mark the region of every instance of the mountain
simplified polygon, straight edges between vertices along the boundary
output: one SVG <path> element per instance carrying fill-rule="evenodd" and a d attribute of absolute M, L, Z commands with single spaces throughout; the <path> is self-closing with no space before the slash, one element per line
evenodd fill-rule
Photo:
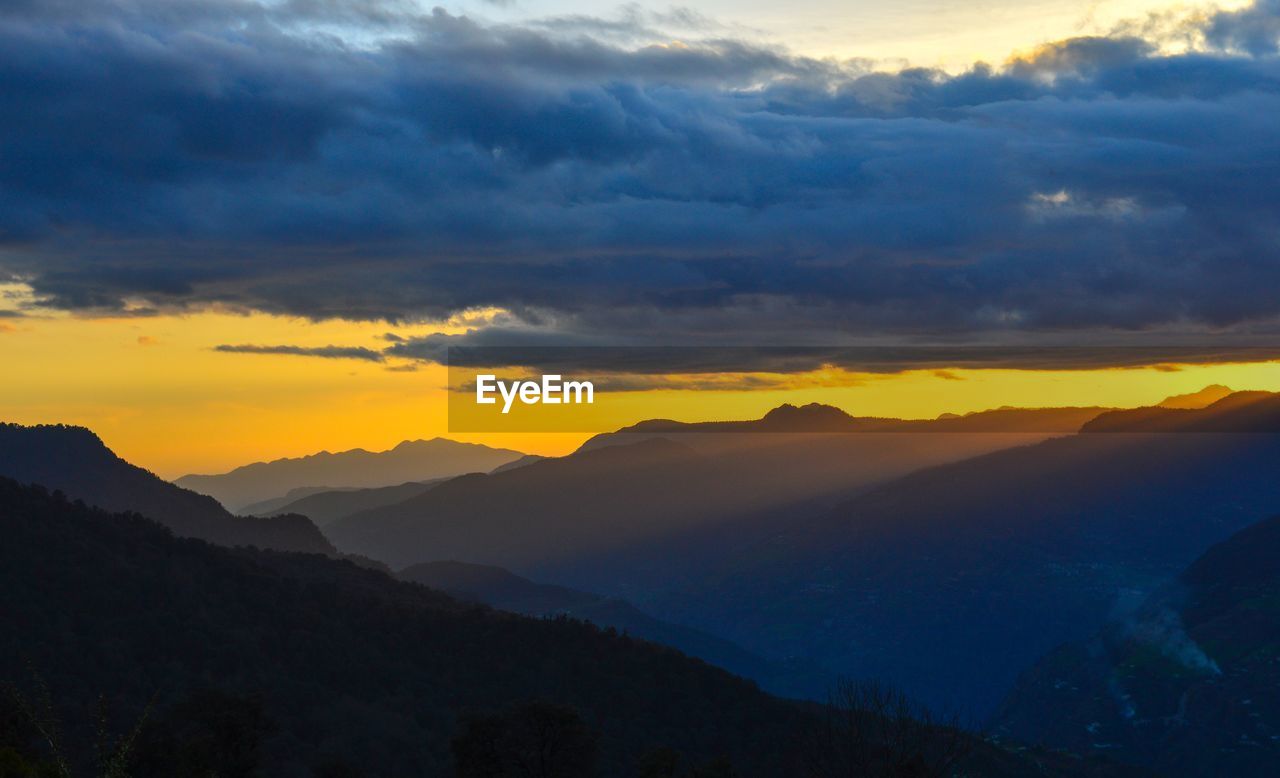
<path fill-rule="evenodd" d="M 1195 409 L 1185 408 L 1152 407 L 1110 412 L 1101 415 L 1084 425 L 1081 432 L 1092 433 L 1116 432 L 1130 433 L 1280 433 L 1280 400 L 1275 393 L 1259 391 L 1244 391 L 1233 393 L 1202 408 Z"/>
<path fill-rule="evenodd" d="M 584 450 L 610 443 L 613 439 L 641 434 L 705 433 L 767 433 L 778 434 L 875 432 L 880 433 L 907 432 L 1072 433 L 1097 416 L 1112 409 L 1102 407 L 1002 408 L 965 414 L 942 414 L 935 419 L 905 419 L 874 417 L 856 417 L 836 407 L 817 403 L 798 406 L 787 403 L 771 410 L 757 420 L 702 422 L 683 422 L 661 419 L 643 421 L 615 432 L 598 435 L 583 445 Z"/>
<path fill-rule="evenodd" d="M 546 458 L 542 455 L 528 454 L 517 459 L 499 466 L 489 472 L 494 474 L 526 466 Z"/>
<path fill-rule="evenodd" d="M 766 657 L 804 657 L 842 674 L 885 679 L 932 703 L 989 715 L 1023 669 L 1060 643 L 1085 638 L 1104 624 L 1117 603 L 1150 592 L 1210 546 L 1262 516 L 1280 511 L 1280 484 L 1274 465 L 1280 458 L 1280 435 L 1271 433 L 1280 395 L 1240 393 L 1201 410 L 1146 409 L 1105 414 L 1078 434 L 926 469 L 868 490 L 827 513 L 791 516 L 764 539 L 732 547 L 720 559 L 704 558 L 696 568 L 685 563 L 665 593 L 633 600 L 653 614 L 722 636 Z"/>
<path fill-rule="evenodd" d="M 995 418 L 1018 417 L 1021 421 L 974 422 L 967 418 L 928 422 L 875 421 L 867 435 L 795 431 L 813 428 L 814 420 L 852 419 L 834 407 L 781 407 L 758 421 L 725 423 L 740 431 L 721 433 L 721 424 L 693 425 L 654 421 L 591 439 L 571 456 L 539 461 L 514 469 L 457 478 L 402 503 L 348 516 L 326 528 L 338 546 L 400 567 L 444 557 L 504 567 L 534 578 L 601 591 L 593 582 L 604 582 L 608 594 L 625 595 L 640 584 L 631 576 L 649 566 L 665 577 L 673 559 L 725 544 L 724 532 L 735 546 L 772 526 L 768 518 L 800 509 L 819 510 L 873 484 L 926 466 L 1062 434 L 1047 431 L 1055 420 L 1060 429 L 1076 429 L 1103 409 L 1038 412 L 994 412 Z M 615 554 L 625 555 L 632 561 L 619 566 Z M 553 569 L 558 577 L 549 580 L 541 572 Z"/>
<path fill-rule="evenodd" d="M 312 486 L 291 489 L 284 495 L 244 506 L 240 511 L 241 515 L 260 516 L 269 516 L 281 513 L 287 513 L 286 506 L 303 498 L 312 495 L 329 492 L 353 490 L 353 487 L 338 488 L 326 486 Z"/>
<path fill-rule="evenodd" d="M 1233 390 L 1226 386 L 1218 384 L 1214 384 L 1192 393 L 1170 396 L 1158 404 L 1159 407 L 1175 409 L 1197 409 L 1206 407 L 1232 394 Z"/>
<path fill-rule="evenodd" d="M 747 682 L 676 651 L 569 619 L 531 619 L 460 602 L 438 592 L 325 556 L 224 548 L 180 538 L 137 514 L 111 514 L 0 478 L 0 671 L 0 707 L 5 765 L 19 771 L 49 756 L 22 705 L 13 705 L 12 691 L 34 701 L 41 724 L 61 718 L 65 753 L 74 768 L 90 761 L 104 711 L 108 735 L 127 732 L 140 721 L 130 758 L 136 778 L 176 775 L 446 775 L 455 757 L 486 761 L 488 752 L 526 754 L 539 743 L 582 764 L 594 758 L 599 775 L 635 775 L 643 762 L 719 766 L 707 775 L 773 776 L 802 774 L 804 764 L 842 764 L 853 758 L 928 760 L 944 748 L 967 776 L 1121 776 L 1135 773 L 1101 762 L 1045 752 L 1000 748 L 945 728 L 894 718 L 892 727 L 861 727 L 870 706 L 824 710 L 771 697 Z"/>
<path fill-rule="evenodd" d="M 375 452 L 357 449 L 336 453 L 324 452 L 296 458 L 287 458 L 241 466 L 227 473 L 215 475 L 187 475 L 176 480 L 178 485 L 213 497 L 233 511 L 238 511 L 249 505 L 286 494 L 291 489 L 327 484 L 336 488 L 357 487 L 362 488 L 388 486 L 414 481 L 424 481 L 475 472 L 486 472 L 524 456 L 521 452 L 437 438 L 427 440 L 406 441 L 387 451 Z"/>
<path fill-rule="evenodd" d="M 807 684 L 813 696 L 825 694 L 829 679 L 817 671 L 786 667 L 766 661 L 729 642 L 700 631 L 654 619 L 626 601 L 553 585 L 539 584 L 498 567 L 450 561 L 438 561 L 414 565 L 400 572 L 397 578 L 428 586 L 464 600 L 478 602 L 503 610 L 543 618 L 567 616 L 671 647 L 737 674 L 761 680 L 766 687 L 792 688 Z"/>
<path fill-rule="evenodd" d="M 68 496 L 111 511 L 135 511 L 152 517 L 182 536 L 198 538 L 223 545 L 252 545 L 264 548 L 331 554 L 336 550 L 306 517 L 289 515 L 266 519 L 233 516 L 213 499 L 174 485 L 116 456 L 92 431 L 79 427 L 56 425 L 23 426 L 14 424 L 0 424 L 0 475 L 24 483 L 35 483 L 64 492 Z"/>
<path fill-rule="evenodd" d="M 682 445 L 657 439 L 545 460 L 497 474 L 471 474 L 446 481 L 420 495 L 400 503 L 347 516 L 328 527 L 327 532 L 339 547 L 379 559 L 399 568 L 440 557 L 500 566 L 535 577 L 540 566 L 576 563 L 603 571 L 608 570 L 610 554 L 673 536 L 684 537 L 717 521 L 729 503 L 739 509 L 751 503 L 752 491 L 747 485 L 729 494 L 715 462 Z"/>
<path fill-rule="evenodd" d="M 628 773 L 644 751 L 666 745 L 703 760 L 727 754 L 745 774 L 779 775 L 806 717 L 798 706 L 769 697 L 745 681 L 673 651 L 572 621 L 532 620 L 458 602 L 442 594 L 340 561 L 314 556 L 226 549 L 173 538 L 166 530 L 135 515 L 113 515 L 53 498 L 41 489 L 0 480 L 0 607 L 6 629 L 0 630 L 0 679 L 21 684 L 29 680 L 28 659 L 73 721 L 90 713 L 102 693 L 132 721 L 154 693 L 160 710 L 210 684 L 236 693 L 259 695 L 277 732 L 268 742 L 264 775 L 309 775 L 311 765 L 326 753 L 342 757 L 374 775 L 443 775 L 449 763 L 449 742 L 459 715 L 536 697 L 574 706 L 599 733 L 602 766 L 607 774 Z"/>
<path fill-rule="evenodd" d="M 1280 762 L 1280 520 L 1279 516 L 1246 529 L 1208 551 L 1184 571 L 1173 585 L 1163 587 L 1127 618 L 1111 624 L 1090 639 L 1060 647 L 1022 675 L 996 717 L 995 732 L 1080 751 L 1104 753 L 1149 766 L 1169 776 L 1271 776 Z"/>
<path fill-rule="evenodd" d="M 1280 511 L 1280 484 L 1272 466 L 1280 455 L 1280 435 L 1268 433 L 1280 399 L 1274 394 L 1237 393 L 1201 410 L 1155 409 L 1098 412 L 1076 434 L 967 432 L 877 432 L 868 434 L 671 432 L 672 422 L 640 425 L 645 432 L 605 436 L 572 455 L 493 475 L 464 475 L 406 502 L 350 516 L 327 528 L 336 546 L 401 567 L 439 557 L 500 566 L 528 578 L 626 599 L 653 617 L 717 635 L 771 661 L 803 662 L 850 676 L 883 679 L 934 705 L 989 716 L 1021 671 L 1059 643 L 1085 638 L 1105 622 L 1118 600 L 1143 596 L 1209 547 L 1264 514 Z M 1016 418 L 1016 410 L 992 412 Z"/>
<path fill-rule="evenodd" d="M 447 479 L 438 479 L 424 482 L 410 482 L 393 486 L 362 489 L 325 490 L 306 494 L 256 515 L 273 515 L 277 513 L 291 513 L 305 515 L 321 527 L 325 527 L 344 517 L 367 510 L 399 503 L 422 494 Z M 275 500 L 263 504 L 275 504 Z"/>

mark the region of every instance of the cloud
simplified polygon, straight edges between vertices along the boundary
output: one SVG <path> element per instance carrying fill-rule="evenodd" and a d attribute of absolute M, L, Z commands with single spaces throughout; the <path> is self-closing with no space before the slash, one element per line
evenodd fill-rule
<path fill-rule="evenodd" d="M 143 335 L 136 338 L 137 345 L 146 347 L 159 345 L 160 341 L 151 336 Z"/>
<path fill-rule="evenodd" d="M 974 346 L 960 344 L 945 346 L 880 345 L 876 346 L 671 346 L 603 345 L 599 342 L 565 346 L 563 337 L 551 332 L 500 330 L 474 330 L 462 335 L 432 335 L 408 340 L 385 349 L 386 355 L 466 369 L 500 367 L 533 369 L 572 375 L 607 374 L 632 376 L 707 375 L 738 373 L 797 374 L 832 368 L 855 373 L 888 374 L 927 369 L 940 378 L 962 379 L 949 369 L 1002 369 L 1075 370 L 1152 367 L 1161 370 L 1176 370 L 1178 365 L 1248 363 L 1280 360 L 1280 346 L 1165 345 L 1138 346 L 1097 344 L 1086 346 L 1036 345 Z"/>
<path fill-rule="evenodd" d="M 307 347 L 292 345 L 254 345 L 246 344 L 236 345 L 222 344 L 214 347 L 215 351 L 227 353 L 304 356 L 334 359 L 352 359 L 376 362 L 382 362 L 385 357 L 379 352 L 365 347 L 339 346 L 332 345 L 317 347 Z"/>
<path fill-rule="evenodd" d="M 1204 35 L 1208 41 L 1222 48 L 1244 52 L 1255 56 L 1277 54 L 1280 42 L 1280 0 L 1257 0 L 1254 4 L 1242 9 L 1215 14 L 1204 28 Z"/>
<path fill-rule="evenodd" d="M 1048 44 L 997 69 L 981 64 L 955 76 L 923 68 L 873 73 L 863 64 L 814 60 L 751 42 L 704 19 L 625 15 L 610 32 L 584 18 L 524 25 L 489 25 L 406 2 L 256 3 L 86 0 L 82 3 L 7 3 L 0 17 L 0 113 L 0 276 L 22 279 L 45 306 L 90 313 L 130 311 L 136 315 L 215 306 L 309 317 L 417 322 L 496 308 L 507 313 L 476 327 L 492 344 L 501 336 L 548 344 L 763 344 L 929 338 L 1086 342 L 1273 332 L 1280 313 L 1280 73 L 1274 0 L 1199 20 L 1201 47 L 1174 56 L 1130 33 Z M 435 360 L 449 340 L 392 343 L 389 354 Z M 682 45 L 660 44 L 655 35 L 677 25 L 694 35 Z"/>

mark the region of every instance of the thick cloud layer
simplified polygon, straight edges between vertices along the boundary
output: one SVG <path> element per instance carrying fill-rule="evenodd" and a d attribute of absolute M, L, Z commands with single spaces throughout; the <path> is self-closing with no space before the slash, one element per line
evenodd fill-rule
<path fill-rule="evenodd" d="M 621 44 L 618 32 L 582 19 L 527 27 L 485 26 L 446 13 L 418 14 L 407 4 L 367 2 L 29 2 L 0 5 L 0 277 L 22 278 L 50 305 L 68 309 L 149 311 L 217 304 L 318 318 L 418 320 L 486 306 L 506 309 L 521 328 L 569 343 L 809 343 L 864 337 L 1125 332 L 1196 333 L 1269 329 L 1280 312 L 1280 2 L 1265 0 L 1245 11 L 1207 16 L 1188 32 L 1198 44 L 1190 53 L 1163 55 L 1150 41 L 1123 36 L 1069 40 L 997 69 L 981 65 L 955 77 L 932 71 L 872 72 L 727 39 L 666 46 Z"/>

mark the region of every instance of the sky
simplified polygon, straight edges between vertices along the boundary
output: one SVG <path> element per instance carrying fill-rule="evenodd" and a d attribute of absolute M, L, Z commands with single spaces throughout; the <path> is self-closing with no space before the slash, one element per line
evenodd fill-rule
<path fill-rule="evenodd" d="M 1166 0 L 994 0 L 965 3 L 949 0 L 900 0 L 896 2 L 796 0 L 784 4 L 762 0 L 700 0 L 675 4 L 640 3 L 586 6 L 575 0 L 536 0 L 532 2 L 495 3 L 484 1 L 439 5 L 457 13 L 507 23 L 525 23 L 597 15 L 611 20 L 639 18 L 677 38 L 728 35 L 766 45 L 782 45 L 797 53 L 813 57 L 867 60 L 893 69 L 908 65 L 961 71 L 980 61 L 999 64 L 1015 54 L 1057 41 L 1083 35 L 1105 35 L 1124 23 L 1170 13 L 1185 14 L 1211 8 L 1238 9 L 1248 4 L 1243 0 L 1215 4 L 1171 3 Z"/>
<path fill-rule="evenodd" d="M 1149 364 L 1116 364 L 1105 348 L 1068 370 L 1014 364 L 780 369 L 750 360 L 727 366 L 711 389 L 703 375 L 618 398 L 607 423 L 648 417 L 727 418 L 756 415 L 781 401 L 827 401 L 858 413 L 919 417 L 1010 404 L 1141 404 L 1217 382 L 1240 388 L 1277 388 L 1275 362 L 1214 359 L 1215 348 L 1275 343 L 1280 299 L 1280 1 L 1210 5 L 1064 2 L 728 3 L 602 7 L 559 0 L 443 4 L 366 0 L 119 0 L 16 0 L 0 11 L 0 315 L 0 408 L 5 421 L 85 423 L 124 456 L 169 477 L 324 449 L 387 448 L 402 439 L 446 435 L 553 454 L 570 450 L 583 435 L 450 434 L 445 409 L 444 348 L 464 345 L 709 346 L 1008 344 L 1036 348 L 1124 344 L 1153 349 Z M 1176 370 L 1160 349 L 1183 344 L 1203 352 Z"/>

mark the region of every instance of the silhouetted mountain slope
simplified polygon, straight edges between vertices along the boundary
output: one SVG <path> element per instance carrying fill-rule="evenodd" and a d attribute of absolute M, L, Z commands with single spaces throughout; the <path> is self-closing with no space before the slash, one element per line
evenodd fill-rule
<path fill-rule="evenodd" d="M 1152 432 L 1204 433 L 1280 433 L 1280 396 L 1269 392 L 1252 391 L 1233 393 L 1200 409 L 1155 407 L 1108 412 L 1084 425 L 1081 432 L 1092 433 L 1122 432 L 1127 433 Z"/>
<path fill-rule="evenodd" d="M 293 513 L 305 515 L 322 528 L 344 517 L 366 510 L 399 503 L 421 494 L 448 479 L 438 479 L 425 482 L 412 482 L 392 486 L 364 489 L 350 489 L 323 491 L 299 497 L 267 512 L 255 515 L 272 515 L 276 513 Z"/>
<path fill-rule="evenodd" d="M 697 630 L 655 619 L 624 600 L 609 598 L 564 587 L 537 583 L 498 567 L 450 561 L 440 561 L 413 565 L 397 574 L 400 579 L 425 585 L 463 599 L 483 603 L 499 609 L 539 617 L 568 616 L 675 648 L 735 673 L 761 681 L 765 686 L 792 689 L 807 684 L 815 697 L 825 694 L 831 679 L 812 669 L 786 667 L 768 662 L 727 641 Z"/>
<path fill-rule="evenodd" d="M 542 455 L 528 454 L 517 459 L 499 466 L 490 471 L 490 474 L 495 474 L 522 467 L 532 464 L 546 458 Z"/>
<path fill-rule="evenodd" d="M 871 484 L 924 466 L 1044 438 L 1051 433 L 886 433 L 840 435 L 782 431 L 757 434 L 701 432 L 694 434 L 623 433 L 598 437 L 573 455 L 480 476 L 458 478 L 400 504 L 353 515 L 327 528 L 338 546 L 401 566 L 445 556 L 476 563 L 495 564 L 540 578 L 539 571 L 555 567 L 558 581 L 596 590 L 595 582 L 606 582 L 612 595 L 624 593 L 637 584 L 627 574 L 652 563 L 665 568 L 664 554 L 686 557 L 706 545 L 725 546 L 725 538 L 714 533 L 729 531 L 732 544 L 739 544 L 770 526 L 765 514 L 827 506 Z M 837 409 L 817 405 L 798 409 L 783 406 L 758 423 L 790 430 L 810 423 L 786 421 L 793 413 L 811 419 L 849 418 Z M 1077 426 L 1096 412 L 1070 409 L 1058 416 Z M 605 557 L 616 552 L 630 556 L 635 563 L 620 567 Z M 670 429 L 668 423 L 650 422 L 638 427 Z M 565 565 L 581 564 L 578 576 L 569 576 Z M 965 418 L 932 423 L 946 426 L 964 422 Z"/>
<path fill-rule="evenodd" d="M 712 461 L 683 446 L 659 439 L 542 461 L 517 469 L 490 475 L 469 475 L 449 480 L 419 496 L 398 504 L 348 516 L 327 528 L 337 546 L 403 567 L 438 556 L 511 568 L 531 576 L 541 567 L 556 564 L 577 564 L 607 570 L 607 555 L 672 535 L 684 535 L 698 527 L 714 523 L 731 503 L 734 508 L 749 504 L 750 494 L 727 494 L 726 483 Z"/>
<path fill-rule="evenodd" d="M 430 590 L 322 556 L 225 549 L 174 537 L 159 526 L 134 515 L 112 515 L 49 497 L 43 490 L 0 481 L 0 615 L 0 680 L 28 683 L 27 660 L 44 677 L 72 721 L 90 721 L 99 692 L 113 696 L 126 722 L 156 693 L 159 707 L 209 684 L 239 693 L 261 693 L 277 732 L 268 745 L 266 776 L 306 775 L 322 754 L 340 755 L 373 775 L 445 775 L 456 713 L 538 697 L 573 705 L 599 733 L 604 774 L 628 775 L 643 751 L 667 745 L 701 760 L 727 754 L 745 775 L 783 775 L 806 715 L 795 705 L 768 697 L 749 683 L 679 653 L 573 621 L 532 620 L 462 603 Z"/>
<path fill-rule="evenodd" d="M 260 516 L 268 516 L 282 511 L 289 504 L 308 496 L 328 492 L 353 490 L 353 487 L 309 486 L 291 489 L 284 495 L 244 506 L 240 511 L 241 515 Z"/>
<path fill-rule="evenodd" d="M 1234 393 L 1228 386 L 1214 384 L 1195 392 L 1171 396 L 1158 403 L 1158 407 L 1169 408 L 1194 409 L 1203 408 Z"/>
<path fill-rule="evenodd" d="M 590 439 L 580 448 L 581 452 L 657 438 L 669 439 L 715 460 L 718 467 L 736 482 L 749 485 L 755 497 L 754 510 L 794 509 L 803 504 L 808 511 L 830 507 L 871 486 L 923 468 L 1078 431 L 1082 424 L 1106 410 L 1101 408 L 1005 409 L 931 420 L 855 418 L 832 406 L 812 404 L 801 407 L 784 405 L 753 421 L 690 423 L 654 420 Z"/>
<path fill-rule="evenodd" d="M 594 448 L 609 443 L 613 438 L 636 434 L 707 433 L 752 433 L 793 434 L 816 433 L 897 432 L 1074 433 L 1089 421 L 1111 409 L 1100 407 L 1024 408 L 1003 408 L 960 415 L 946 413 L 935 419 L 910 420 L 875 417 L 855 417 L 836 407 L 817 403 L 801 406 L 783 404 L 755 420 L 711 422 L 683 422 L 661 419 L 643 421 L 615 432 L 598 435 L 585 443 L 583 449 Z"/>
<path fill-rule="evenodd" d="M 683 583 L 659 598 L 636 600 L 651 613 L 726 637 L 763 656 L 805 656 L 837 672 L 886 679 L 934 703 L 955 704 L 974 711 L 990 711 L 1021 670 L 1058 643 L 1087 636 L 1103 624 L 1117 600 L 1150 590 L 1209 547 L 1263 514 L 1280 511 L 1280 482 L 1274 468 L 1280 457 L 1280 434 L 1162 434 L 1118 432 L 1070 436 L 921 471 L 868 491 L 822 518 L 800 521 L 679 579 Z M 1204 411 L 1177 411 L 1189 429 L 1202 429 L 1231 402 L 1223 401 Z M 1277 399 L 1244 402 L 1264 429 Z M 1231 429 L 1245 428 L 1232 415 Z"/>
<path fill-rule="evenodd" d="M 1110 626 L 1088 641 L 1057 648 L 1022 677 L 995 720 L 1000 733 L 1086 752 L 1103 752 L 1153 767 L 1171 776 L 1272 776 L 1280 762 L 1280 517 L 1243 530 L 1210 550 L 1184 571 L 1175 584 L 1162 588 L 1129 617 Z"/>
<path fill-rule="evenodd" d="M 85 428 L 57 425 L 25 426 L 0 423 L 0 475 L 25 483 L 36 483 L 111 511 L 134 511 L 159 521 L 179 535 L 203 539 L 224 545 L 254 545 L 264 548 L 333 554 L 334 548 L 305 516 L 285 515 L 270 519 L 232 516 L 212 498 L 181 488 L 119 458 L 93 433 Z"/>
<path fill-rule="evenodd" d="M 406 441 L 387 451 L 374 452 L 358 449 L 335 453 L 323 452 L 307 456 L 249 464 L 220 475 L 187 475 L 175 481 L 179 485 L 213 497 L 232 510 L 282 495 L 295 488 L 327 484 L 333 487 L 379 487 L 448 477 L 475 472 L 485 472 L 524 456 L 521 452 L 437 438 L 429 440 Z"/>

